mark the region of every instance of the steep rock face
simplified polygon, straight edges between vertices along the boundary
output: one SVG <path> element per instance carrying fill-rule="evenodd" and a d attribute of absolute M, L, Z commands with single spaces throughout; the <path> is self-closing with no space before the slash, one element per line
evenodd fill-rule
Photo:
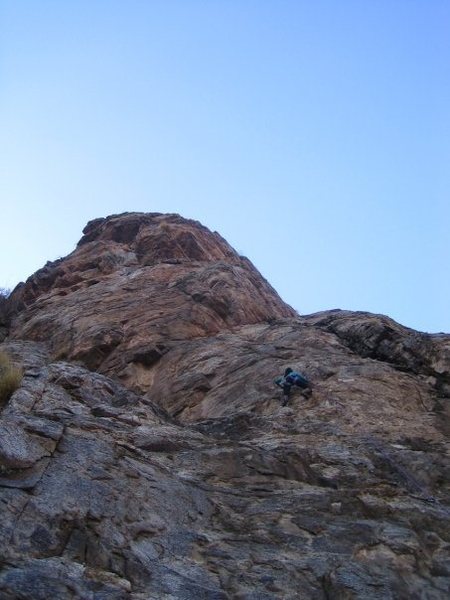
<path fill-rule="evenodd" d="M 391 363 L 397 367 L 418 374 L 423 373 L 438 378 L 436 382 L 447 390 L 446 385 L 450 383 L 450 340 L 448 335 L 442 334 L 424 334 L 402 326 L 387 317 L 380 315 L 372 315 L 364 312 L 334 311 L 329 311 L 311 316 L 308 321 L 327 331 L 335 333 L 343 343 L 360 355 Z"/>
<path fill-rule="evenodd" d="M 121 377 L 124 382 L 134 384 L 136 370 L 150 366 L 180 340 L 212 335 L 235 326 L 295 315 L 295 311 L 286 306 L 248 260 L 240 256 L 216 233 L 212 233 L 198 223 L 172 215 L 130 213 L 96 220 L 88 224 L 76 250 L 64 259 L 48 264 L 14 292 L 11 302 L 19 307 L 20 311 L 11 328 L 11 337 L 48 342 L 53 357 L 82 361 L 88 368 Z"/>
<path fill-rule="evenodd" d="M 25 380 L 2 411 L 0 453 L 1 546 L 0 595 L 5 600 L 47 598 L 103 600 L 194 599 L 391 599 L 448 598 L 450 591 L 450 465 L 448 457 L 448 405 L 449 335 L 430 336 L 409 330 L 382 316 L 336 310 L 300 318 L 279 299 L 267 283 L 218 236 L 176 216 L 126 215 L 91 222 L 75 253 L 38 273 L 13 295 L 19 311 L 12 324 L 9 337 L 0 347 L 24 365 Z M 280 391 L 271 381 L 289 365 L 304 371 L 314 384 L 310 399 L 294 392 L 288 407 L 280 407 Z M 98 348 L 96 324 L 100 322 L 105 336 L 114 337 L 115 315 L 125 320 L 116 349 L 104 349 L 95 365 L 79 348 Z M 188 257 L 178 235 L 187 228 L 195 238 L 196 257 Z M 161 223 L 171 225 L 171 236 L 161 238 Z M 102 251 L 122 258 L 102 263 Z M 149 238 L 143 251 L 136 251 L 140 238 Z M 124 295 L 124 288 L 136 279 L 140 282 Z M 81 270 L 84 259 L 92 261 L 90 269 Z M 63 330 L 65 322 L 72 327 L 69 337 Z M 216 302 L 226 305 L 217 312 Z"/>

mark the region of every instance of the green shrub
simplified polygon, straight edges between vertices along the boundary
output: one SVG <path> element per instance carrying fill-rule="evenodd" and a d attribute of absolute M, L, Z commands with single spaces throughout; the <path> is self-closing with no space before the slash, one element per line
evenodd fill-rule
<path fill-rule="evenodd" d="M 4 406 L 15 390 L 18 389 L 21 383 L 23 375 L 22 369 L 14 365 L 6 353 L 0 351 L 0 406 Z"/>

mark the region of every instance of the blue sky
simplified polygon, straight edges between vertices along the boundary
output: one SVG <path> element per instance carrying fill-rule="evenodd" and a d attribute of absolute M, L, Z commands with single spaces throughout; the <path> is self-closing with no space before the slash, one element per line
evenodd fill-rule
<path fill-rule="evenodd" d="M 450 3 L 446 0 L 163 0 L 32 0 L 0 0 L 0 181 L 2 234 L 0 238 L 0 287 L 12 287 L 49 261 L 72 252 L 88 219 L 124 211 L 177 212 L 220 232 L 241 254 L 247 255 L 285 300 L 302 314 L 335 308 L 383 313 L 410 327 L 424 331 L 450 331 L 450 201 Z"/>

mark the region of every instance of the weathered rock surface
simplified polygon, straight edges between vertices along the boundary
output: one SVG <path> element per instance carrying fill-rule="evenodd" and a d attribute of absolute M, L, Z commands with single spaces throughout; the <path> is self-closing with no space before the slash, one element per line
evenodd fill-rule
<path fill-rule="evenodd" d="M 422 335 L 381 316 L 335 310 L 299 318 L 276 294 L 247 261 L 239 257 L 219 236 L 177 216 L 131 214 L 99 220 L 89 224 L 77 249 L 69 257 L 45 267 L 14 292 L 12 301 L 18 311 L 1 347 L 25 367 L 23 383 L 0 413 L 0 443 L 0 597 L 6 600 L 51 598 L 103 600 L 192 599 L 445 599 L 450 595 L 450 464 L 448 454 L 450 335 Z M 290 365 L 303 370 L 313 382 L 313 395 L 307 399 L 294 392 L 290 406 L 282 408 L 272 379 Z"/>
<path fill-rule="evenodd" d="M 94 221 L 88 224 L 76 250 L 64 260 L 49 263 L 15 291 L 11 300 L 21 309 L 12 327 L 12 337 L 48 342 L 53 357 L 80 360 L 91 369 L 121 377 L 124 382 L 134 385 L 141 368 L 150 366 L 180 340 L 208 336 L 239 325 L 260 322 L 270 318 L 295 316 L 295 312 L 283 302 L 247 259 L 241 257 L 216 233 L 212 233 L 198 223 L 173 215 L 131 213 Z"/>

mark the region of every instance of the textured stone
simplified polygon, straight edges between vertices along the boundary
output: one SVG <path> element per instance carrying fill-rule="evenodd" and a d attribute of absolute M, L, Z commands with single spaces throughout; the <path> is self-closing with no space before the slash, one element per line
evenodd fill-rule
<path fill-rule="evenodd" d="M 294 316 L 296 312 L 283 303 L 271 286 L 265 281 L 248 260 L 240 256 L 216 233 L 212 233 L 198 223 L 173 215 L 131 213 L 93 221 L 85 229 L 85 234 L 75 251 L 65 259 L 48 264 L 15 290 L 10 301 L 20 309 L 11 327 L 11 338 L 48 341 L 53 358 L 80 360 L 89 368 L 108 374 L 120 375 L 124 382 L 146 387 L 149 383 L 139 376 L 142 369 L 153 364 L 179 340 L 208 336 L 243 324 L 259 322 L 269 318 Z"/>
<path fill-rule="evenodd" d="M 4 470 L 18 468 L 23 468 L 31 466 L 46 453 L 23 429 L 19 424 L 11 421 L 3 420 L 0 423 L 0 469 Z"/>
<path fill-rule="evenodd" d="M 448 598 L 450 594 L 450 463 L 448 453 L 449 334 L 427 335 L 403 327 L 383 316 L 337 310 L 301 317 L 284 304 L 250 264 L 235 253 L 221 237 L 175 215 L 131 214 L 91 221 L 77 249 L 68 257 L 47 265 L 12 294 L 16 311 L 7 338 L 0 346 L 25 367 L 25 378 L 0 415 L 1 445 L 6 467 L 0 475 L 0 596 L 6 600 L 52 598 L 89 600 L 208 599 L 351 599 Z M 311 398 L 293 391 L 288 407 L 280 406 L 281 391 L 272 382 L 288 365 L 303 371 L 313 382 Z"/>

